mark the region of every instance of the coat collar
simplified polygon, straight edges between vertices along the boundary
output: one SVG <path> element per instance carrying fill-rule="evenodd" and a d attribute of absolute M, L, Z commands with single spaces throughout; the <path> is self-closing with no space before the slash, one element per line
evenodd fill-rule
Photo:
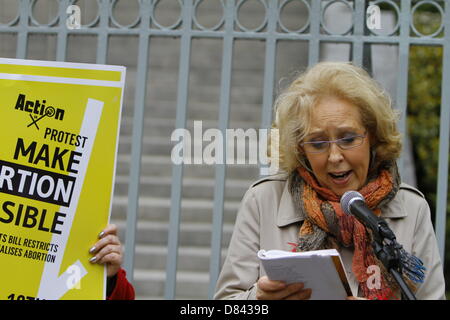
<path fill-rule="evenodd" d="M 283 227 L 296 222 L 302 221 L 306 218 L 304 214 L 296 211 L 295 209 L 293 200 L 288 188 L 288 179 L 284 185 L 284 186 L 280 201 L 280 204 L 278 209 L 277 220 L 277 227 Z"/>
<path fill-rule="evenodd" d="M 404 185 L 402 182 L 396 196 L 386 205 L 381 208 L 382 213 L 380 217 L 389 218 L 402 218 L 407 216 L 407 212 L 405 207 L 404 196 L 404 191 L 401 189 L 404 189 Z"/>
<path fill-rule="evenodd" d="M 284 227 L 291 224 L 302 221 L 306 218 L 304 214 L 296 211 L 295 209 L 293 200 L 288 188 L 288 181 L 285 182 L 282 193 L 278 210 L 277 217 L 277 227 Z M 405 207 L 402 202 L 403 198 L 402 190 L 402 185 L 396 196 L 385 206 L 381 207 L 382 213 L 381 217 L 388 218 L 402 218 L 407 216 L 407 211 L 406 213 Z"/>

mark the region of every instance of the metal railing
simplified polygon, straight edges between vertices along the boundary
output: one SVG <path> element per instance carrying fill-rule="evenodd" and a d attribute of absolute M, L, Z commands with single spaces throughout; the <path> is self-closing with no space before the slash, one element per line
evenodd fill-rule
<path fill-rule="evenodd" d="M 368 29 L 366 24 L 368 1 L 335 1 L 299 0 L 307 12 L 307 22 L 297 30 L 287 28 L 280 17 L 282 10 L 293 0 L 255 0 L 265 11 L 263 22 L 254 29 L 245 28 L 239 19 L 239 11 L 249 0 L 221 0 L 222 16 L 217 25 L 207 28 L 200 24 L 197 15 L 202 0 L 178 0 L 181 10 L 180 16 L 172 26 L 162 26 L 155 15 L 155 6 L 161 1 L 149 0 L 138 0 L 139 10 L 135 21 L 129 25 L 122 25 L 114 19 L 112 12 L 118 1 L 106 0 L 97 0 L 98 16 L 89 24 L 77 29 L 68 29 L 65 22 L 68 16 L 66 10 L 68 6 L 78 2 L 69 0 L 60 0 L 56 17 L 47 24 L 38 23 L 33 17 L 33 7 L 37 1 L 19 0 L 18 16 L 10 21 L 0 25 L 0 33 L 17 34 L 16 58 L 27 58 L 28 35 L 33 34 L 51 34 L 57 37 L 56 60 L 65 61 L 67 53 L 67 40 L 69 35 L 97 35 L 96 63 L 105 64 L 107 59 L 108 39 L 112 35 L 138 36 L 138 49 L 130 171 L 125 248 L 125 267 L 129 277 L 133 278 L 133 261 L 139 196 L 145 99 L 149 64 L 149 45 L 153 36 L 180 38 L 180 50 L 176 118 L 176 128 L 185 128 L 187 119 L 188 85 L 192 40 L 198 38 L 220 39 L 223 43 L 222 54 L 219 126 L 224 133 L 228 126 L 234 42 L 239 39 L 258 39 L 265 43 L 264 87 L 260 128 L 267 128 L 271 126 L 277 51 L 277 43 L 282 40 L 307 42 L 309 66 L 319 62 L 321 45 L 325 43 L 346 43 L 351 45 L 351 60 L 358 65 L 364 65 L 367 57 L 366 46 L 372 44 L 388 44 L 398 46 L 397 91 L 395 97 L 396 105 L 403 115 L 399 123 L 400 131 L 405 133 L 406 127 L 409 54 L 410 45 L 443 46 L 443 65 L 442 92 L 440 116 L 439 160 L 435 227 L 441 256 L 444 257 L 448 178 L 450 122 L 450 1 L 413 1 L 409 0 L 387 1 L 374 1 L 369 4 L 378 6 L 387 5 L 398 15 L 395 28 L 388 34 Z M 171 191 L 171 202 L 165 289 L 165 298 L 172 300 L 175 296 L 182 191 L 183 165 L 173 164 Z M 218 164 L 215 170 L 215 183 L 211 251 L 209 296 L 212 296 L 221 265 L 221 252 L 226 166 Z M 441 16 L 441 26 L 433 35 L 422 35 L 414 26 L 412 15 L 421 5 L 433 5 Z M 352 20 L 350 28 L 342 33 L 332 33 L 324 22 L 325 10 L 339 2 L 350 9 Z M 399 162 L 399 168 L 403 170 L 403 157 Z"/>

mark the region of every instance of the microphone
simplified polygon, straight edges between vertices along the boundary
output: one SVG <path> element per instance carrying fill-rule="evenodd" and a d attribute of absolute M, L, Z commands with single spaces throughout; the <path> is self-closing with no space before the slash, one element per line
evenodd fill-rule
<path fill-rule="evenodd" d="M 404 296 L 409 300 L 416 300 L 414 294 L 403 279 L 401 273 L 407 276 L 408 278 L 417 283 L 423 283 L 426 269 L 421 260 L 405 251 L 401 245 L 397 243 L 395 235 L 383 218 L 377 216 L 367 207 L 364 197 L 359 193 L 355 191 L 346 191 L 340 200 L 341 207 L 346 214 L 354 216 L 367 227 L 373 231 L 375 238 L 372 244 L 374 252 L 387 269 L 392 275 L 400 287 Z"/>
<path fill-rule="evenodd" d="M 389 227 L 386 221 L 373 213 L 367 206 L 364 198 L 359 192 L 355 191 L 346 191 L 340 201 L 341 207 L 346 214 L 354 216 L 367 227 L 371 229 L 377 237 L 386 238 L 390 240 L 395 240 L 395 235 Z"/>

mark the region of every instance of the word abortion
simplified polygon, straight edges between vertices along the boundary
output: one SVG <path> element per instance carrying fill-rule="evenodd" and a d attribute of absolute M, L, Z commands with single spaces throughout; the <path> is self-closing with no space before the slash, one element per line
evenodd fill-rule
<path fill-rule="evenodd" d="M 75 178 L 51 172 L 4 161 L 0 161 L 0 191 L 5 193 L 55 204 L 69 206 L 75 182 Z"/>

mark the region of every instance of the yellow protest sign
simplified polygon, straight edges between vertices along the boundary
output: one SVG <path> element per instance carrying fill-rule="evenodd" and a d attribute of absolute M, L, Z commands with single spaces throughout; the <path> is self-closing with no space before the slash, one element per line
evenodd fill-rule
<path fill-rule="evenodd" d="M 114 66 L 9 59 L 0 59 L 0 142 L 0 263 L 2 267 L 0 293 L 0 299 L 105 299 L 106 268 L 89 263 L 89 249 L 97 240 L 97 234 L 108 224 L 112 201 L 120 119 L 125 76 L 125 67 Z"/>

